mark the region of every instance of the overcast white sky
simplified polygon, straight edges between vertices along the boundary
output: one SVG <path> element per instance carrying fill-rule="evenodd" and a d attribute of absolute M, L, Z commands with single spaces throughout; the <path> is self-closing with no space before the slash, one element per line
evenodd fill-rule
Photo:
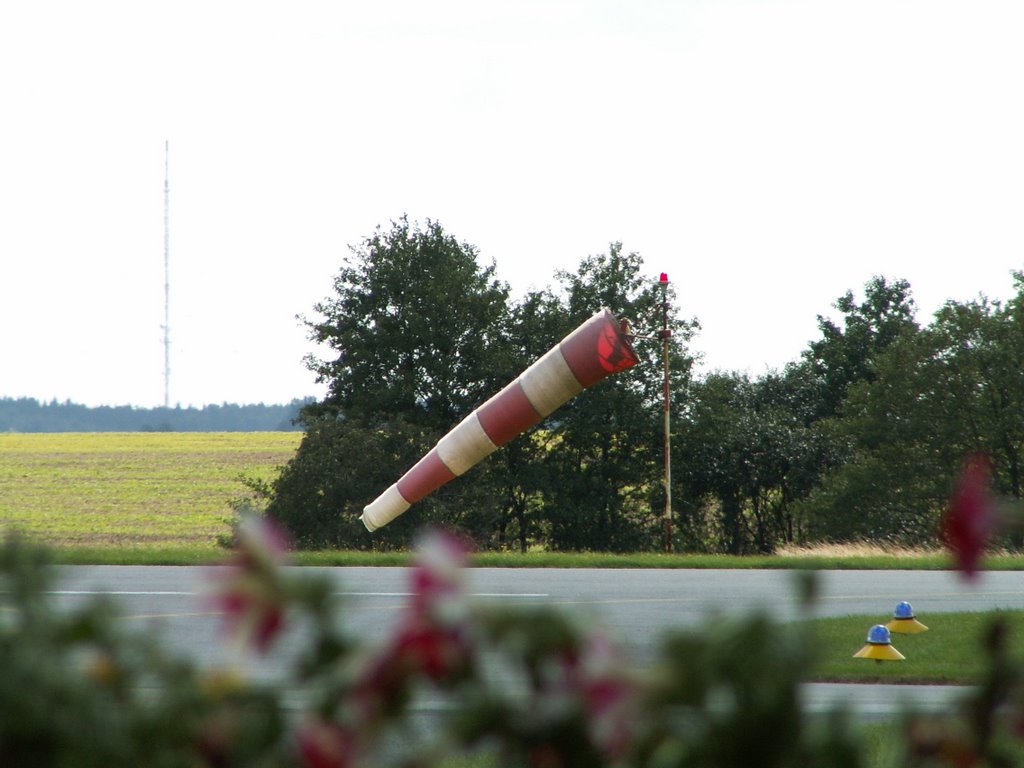
<path fill-rule="evenodd" d="M 164 141 L 170 141 L 171 217 L 171 404 L 280 402 L 323 393 L 301 361 L 312 348 L 296 318 L 327 295 L 349 246 L 399 216 L 436 219 L 457 238 L 473 243 L 517 292 L 550 284 L 556 268 L 571 269 L 615 240 L 642 254 L 653 278 L 666 270 L 678 291 L 680 315 L 698 317 L 704 328 L 694 343 L 709 369 L 745 370 L 756 376 L 796 358 L 816 334 L 816 320 L 838 296 L 877 275 L 909 279 L 924 323 L 945 299 L 1009 298 L 1012 270 L 1024 268 L 1024 3 L 926 0 L 610 0 L 601 2 L 408 0 L 365 2 L 40 2 L 0 3 L 0 396 L 151 406 L 163 403 Z"/>

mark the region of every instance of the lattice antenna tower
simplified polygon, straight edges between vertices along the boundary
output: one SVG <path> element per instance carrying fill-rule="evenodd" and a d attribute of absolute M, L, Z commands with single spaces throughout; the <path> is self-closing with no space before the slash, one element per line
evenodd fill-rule
<path fill-rule="evenodd" d="M 164 361 L 164 408 L 170 408 L 170 351 L 169 300 L 170 296 L 169 275 L 169 141 L 165 139 L 165 168 L 164 191 L 164 322 L 162 327 L 163 331 Z"/>

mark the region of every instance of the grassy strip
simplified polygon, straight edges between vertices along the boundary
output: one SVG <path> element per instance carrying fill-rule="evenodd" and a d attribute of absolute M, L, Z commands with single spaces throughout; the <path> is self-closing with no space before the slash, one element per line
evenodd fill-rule
<path fill-rule="evenodd" d="M 804 569 L 865 570 L 891 569 L 898 570 L 948 570 L 952 565 L 945 554 L 909 555 L 839 556 L 784 555 L 762 556 L 730 556 L 726 555 L 638 553 L 632 554 L 550 552 L 531 552 L 524 554 L 509 552 L 482 552 L 474 555 L 470 561 L 474 567 L 511 568 L 652 568 L 675 569 Z M 412 555 L 406 552 L 319 551 L 315 552 L 297 552 L 294 557 L 297 563 L 305 565 L 340 566 L 407 565 Z M 1024 555 L 1000 555 L 986 558 L 984 568 L 991 570 L 1024 570 Z"/>
<path fill-rule="evenodd" d="M 833 556 L 822 557 L 786 555 L 766 556 L 745 556 L 639 553 L 631 554 L 538 552 L 524 554 L 508 552 L 480 552 L 471 558 L 471 566 L 494 568 L 590 568 L 725 569 L 946 570 L 952 565 L 945 555 L 888 555 L 843 557 Z M 53 559 L 60 564 L 141 565 L 187 565 L 213 562 L 226 558 L 228 551 L 211 544 L 192 546 L 182 544 L 159 547 L 152 546 L 132 547 L 105 546 L 99 547 L 56 547 L 51 550 Z M 303 566 L 340 567 L 406 566 L 412 562 L 413 553 L 406 551 L 377 552 L 347 550 L 295 551 L 291 562 Z M 983 566 L 989 570 L 1024 570 L 1024 555 L 1000 555 L 986 558 Z"/>
<path fill-rule="evenodd" d="M 168 547 L 146 547 L 126 548 L 104 547 L 84 547 L 80 548 L 66 547 L 49 549 L 50 560 L 55 563 L 65 565 L 104 565 L 183 566 L 213 564 L 224 560 L 229 556 L 228 550 L 213 546 L 172 546 Z"/>
<path fill-rule="evenodd" d="M 811 679 L 825 682 L 931 684 L 970 684 L 978 681 L 986 665 L 984 646 L 986 633 L 995 615 L 1005 618 L 1009 627 L 1008 639 L 1010 656 L 1020 658 L 1024 653 L 1024 610 L 1007 611 L 938 613 L 917 618 L 929 627 L 929 631 L 914 635 L 892 633 L 892 646 L 906 657 L 905 661 L 879 662 L 874 660 L 853 658 L 853 654 L 864 645 L 868 630 L 875 624 L 885 624 L 891 616 L 849 616 L 820 619 L 808 623 L 807 630 L 813 637 L 817 656 L 812 666 Z"/>

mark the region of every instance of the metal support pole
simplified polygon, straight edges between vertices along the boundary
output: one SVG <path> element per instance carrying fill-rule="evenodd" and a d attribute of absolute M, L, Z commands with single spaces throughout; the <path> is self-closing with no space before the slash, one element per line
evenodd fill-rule
<path fill-rule="evenodd" d="M 670 378 L 669 355 L 669 340 L 671 336 L 671 331 L 668 326 L 668 305 L 667 290 L 669 281 L 666 273 L 661 273 L 659 284 L 662 290 L 663 327 L 660 333 L 663 349 L 663 368 L 664 372 L 663 393 L 664 460 L 665 507 L 663 520 L 665 553 L 671 553 L 673 549 L 672 542 L 672 514 L 670 424 Z"/>
<path fill-rule="evenodd" d="M 170 357 L 169 298 L 170 294 L 169 281 L 169 140 L 165 140 L 165 169 L 164 192 L 164 320 L 163 328 L 164 334 L 163 342 L 164 350 L 164 409 L 170 408 Z"/>

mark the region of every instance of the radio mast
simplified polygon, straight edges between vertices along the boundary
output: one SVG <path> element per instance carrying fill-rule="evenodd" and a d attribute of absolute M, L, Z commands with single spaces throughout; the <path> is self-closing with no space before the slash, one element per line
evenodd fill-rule
<path fill-rule="evenodd" d="M 164 408 L 170 408 L 170 364 L 169 291 L 169 141 L 165 139 L 165 168 L 164 191 L 164 320 L 163 326 L 164 364 Z"/>

